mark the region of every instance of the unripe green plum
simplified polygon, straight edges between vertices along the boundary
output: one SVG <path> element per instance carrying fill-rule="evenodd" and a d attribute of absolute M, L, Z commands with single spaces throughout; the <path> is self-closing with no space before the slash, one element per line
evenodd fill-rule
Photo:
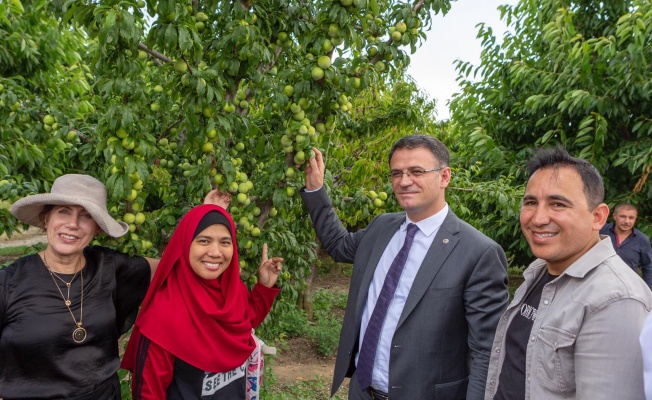
<path fill-rule="evenodd" d="M 205 142 L 202 146 L 202 151 L 205 153 L 212 153 L 214 150 L 214 146 L 212 142 Z"/>
<path fill-rule="evenodd" d="M 329 68 L 331 65 L 331 58 L 325 55 L 324 56 L 320 56 L 317 63 L 320 68 L 324 70 Z"/>
<path fill-rule="evenodd" d="M 145 221 L 146 217 L 142 212 L 138 212 L 135 216 L 134 224 L 138 226 L 139 225 L 140 225 Z"/>
<path fill-rule="evenodd" d="M 324 75 L 324 70 L 318 66 L 316 66 L 312 68 L 311 73 L 312 78 L 317 81 L 323 79 Z"/>
<path fill-rule="evenodd" d="M 174 70 L 180 73 L 184 73 L 186 72 L 188 67 L 186 63 L 183 59 L 177 59 L 174 64 Z"/>
<path fill-rule="evenodd" d="M 303 164 L 305 161 L 305 155 L 304 151 L 300 150 L 299 152 L 298 150 L 294 157 L 294 162 L 297 164 Z"/>
<path fill-rule="evenodd" d="M 131 213 L 125 213 L 122 218 L 125 223 L 129 224 L 133 224 L 135 221 L 135 215 Z"/>
<path fill-rule="evenodd" d="M 292 85 L 285 85 L 283 89 L 283 95 L 284 93 L 287 97 L 291 97 L 294 93 L 294 89 Z"/>
<path fill-rule="evenodd" d="M 199 11 L 195 16 L 198 21 L 204 22 L 208 20 L 208 16 L 203 12 Z"/>

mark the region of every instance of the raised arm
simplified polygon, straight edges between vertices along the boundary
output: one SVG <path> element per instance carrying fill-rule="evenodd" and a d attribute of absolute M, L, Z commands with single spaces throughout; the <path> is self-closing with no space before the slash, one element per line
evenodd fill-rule
<path fill-rule="evenodd" d="M 313 148 L 314 157 L 310 157 L 309 161 L 305 168 L 306 180 L 306 189 L 309 191 L 313 191 L 318 189 L 322 187 L 324 183 L 325 167 L 322 154 L 317 148 Z"/>
<path fill-rule="evenodd" d="M 217 188 L 212 190 L 208 193 L 204 199 L 204 204 L 211 204 L 219 206 L 226 210 L 230 204 L 231 197 L 231 193 L 221 193 Z"/>

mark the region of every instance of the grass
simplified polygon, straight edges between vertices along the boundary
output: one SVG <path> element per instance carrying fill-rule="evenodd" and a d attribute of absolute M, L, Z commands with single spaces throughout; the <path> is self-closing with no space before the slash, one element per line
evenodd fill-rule
<path fill-rule="evenodd" d="M 299 381 L 290 385 L 273 385 L 261 398 L 268 400 L 304 400 L 308 399 L 313 400 L 326 400 L 330 399 L 330 379 L 326 382 L 315 376 L 315 380 L 307 381 Z M 331 399 L 336 400 L 342 400 L 346 399 L 346 395 L 342 395 L 338 393 Z"/>
<path fill-rule="evenodd" d="M 12 263 L 17 259 L 26 255 L 33 254 L 43 249 L 46 246 L 43 244 L 38 244 L 29 246 L 25 245 L 6 247 L 0 247 L 0 268 L 4 268 Z"/>
<path fill-rule="evenodd" d="M 8 247 L 0 248 L 0 256 L 16 256 L 16 259 L 17 258 L 25 254 L 26 252 L 31 246 L 28 246 L 24 245 L 22 246 Z"/>

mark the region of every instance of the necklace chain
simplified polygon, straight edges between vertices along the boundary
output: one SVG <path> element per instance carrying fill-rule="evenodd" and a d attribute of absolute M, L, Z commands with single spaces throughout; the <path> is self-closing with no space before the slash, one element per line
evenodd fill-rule
<path fill-rule="evenodd" d="M 81 257 L 79 260 L 77 270 L 70 281 L 71 282 L 67 282 L 63 279 L 50 268 L 47 262 L 45 252 L 43 254 L 43 262 L 46 268 L 49 272 L 64 302 L 69 311 L 72 318 L 77 328 L 73 332 L 73 341 L 78 344 L 82 343 L 86 338 L 86 330 L 82 327 L 83 311 L 84 286 L 83 271 L 79 267 L 81 264 Z M 80 276 L 81 285 L 80 304 L 80 314 L 79 321 L 76 319 L 70 307 L 71 303 L 70 298 L 70 289 L 71 285 L 79 272 Z M 67 287 L 67 291 L 68 299 L 65 298 L 61 289 L 55 278 L 55 277 L 63 282 Z"/>
<path fill-rule="evenodd" d="M 74 281 L 76 277 L 80 270 L 78 269 L 75 273 L 70 281 L 71 282 L 67 282 L 56 273 L 50 269 L 48 265 L 45 260 L 45 252 L 44 254 L 44 263 L 52 276 L 57 278 L 67 286 L 67 298 L 64 298 L 64 301 L 67 306 L 71 306 L 70 294 L 70 290 L 72 282 Z M 59 287 L 58 283 L 56 287 Z M 63 292 L 62 294 L 61 292 L 62 296 L 63 298 Z M 78 266 L 79 268 L 79 264 L 78 262 Z"/>

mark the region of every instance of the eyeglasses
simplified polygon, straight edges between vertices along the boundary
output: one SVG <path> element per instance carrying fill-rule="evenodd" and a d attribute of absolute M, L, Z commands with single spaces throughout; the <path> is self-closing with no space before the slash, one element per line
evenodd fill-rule
<path fill-rule="evenodd" d="M 426 170 L 419 168 L 411 169 L 405 172 L 400 171 L 396 170 L 390 172 L 389 177 L 393 180 L 400 180 L 404 174 L 408 177 L 414 178 L 418 178 L 429 172 L 439 171 L 445 167 L 435 168 Z"/>

